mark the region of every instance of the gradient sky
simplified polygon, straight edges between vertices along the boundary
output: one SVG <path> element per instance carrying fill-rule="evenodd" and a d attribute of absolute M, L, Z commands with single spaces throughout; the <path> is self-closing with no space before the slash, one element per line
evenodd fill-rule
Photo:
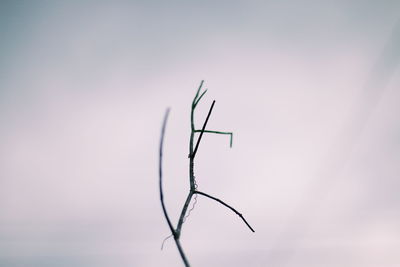
<path fill-rule="evenodd" d="M 188 148 L 190 129 L 190 103 L 202 79 L 208 91 L 196 113 L 197 126 L 201 126 L 212 100 L 217 100 L 208 129 L 234 131 L 233 149 L 229 149 L 228 136 L 205 135 L 197 154 L 196 177 L 200 189 L 226 201 L 240 211 L 255 229 L 255 233 L 250 232 L 237 216 L 215 202 L 199 197 L 196 207 L 184 225 L 182 243 L 192 266 L 294 266 L 389 267 L 400 266 L 400 193 L 400 104 L 400 79 L 398 66 L 400 61 L 400 1 L 337 1 L 85 1 L 0 1 L 0 266 L 182 266 L 174 241 L 168 240 L 160 252 L 161 241 L 170 234 L 161 210 L 158 192 L 157 152 L 162 119 L 165 109 L 172 107 L 165 140 L 164 176 L 166 205 L 175 224 L 188 190 Z"/>

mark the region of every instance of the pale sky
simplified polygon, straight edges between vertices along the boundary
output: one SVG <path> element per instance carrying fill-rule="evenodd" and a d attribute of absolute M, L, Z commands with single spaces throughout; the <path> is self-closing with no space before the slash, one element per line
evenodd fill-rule
<path fill-rule="evenodd" d="M 400 1 L 168 1 L 0 1 L 0 266 L 183 266 L 174 242 L 169 239 L 161 252 L 160 247 L 169 230 L 162 213 L 158 192 L 158 145 L 163 115 L 167 106 L 172 108 L 166 134 L 164 164 L 165 197 L 168 210 L 175 225 L 188 190 L 188 148 L 190 129 L 190 104 L 200 82 L 203 78 L 208 91 L 196 112 L 197 127 L 201 126 L 213 99 L 217 101 L 208 125 L 209 130 L 234 131 L 233 149 L 229 149 L 229 137 L 206 134 L 202 140 L 196 160 L 196 177 L 199 189 L 224 200 L 242 213 L 257 232 L 251 233 L 237 216 L 217 203 L 199 196 L 197 205 L 183 227 L 182 244 L 192 266 L 293 266 L 389 267 L 400 266 L 400 193 L 400 104 L 400 48 Z"/>

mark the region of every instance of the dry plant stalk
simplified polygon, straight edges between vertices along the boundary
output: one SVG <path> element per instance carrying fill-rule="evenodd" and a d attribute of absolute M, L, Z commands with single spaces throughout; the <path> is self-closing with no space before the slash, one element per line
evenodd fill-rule
<path fill-rule="evenodd" d="M 166 209 L 163 196 L 162 179 L 162 165 L 163 145 L 166 125 L 170 109 L 167 109 L 164 118 L 162 126 L 159 150 L 159 185 L 161 206 L 166 220 L 179 252 L 185 266 L 190 266 L 189 262 L 184 252 L 180 242 L 180 239 L 182 227 L 188 212 L 189 205 L 193 197 L 196 198 L 198 194 L 216 201 L 228 208 L 238 215 L 252 232 L 255 232 L 243 216 L 236 209 L 217 198 L 208 194 L 197 190 L 197 186 L 194 173 L 194 161 L 201 140 L 204 133 L 209 133 L 230 135 L 230 145 L 232 148 L 232 142 L 233 132 L 226 132 L 206 130 L 206 126 L 214 106 L 215 100 L 213 101 L 205 121 L 201 130 L 196 129 L 194 123 L 194 112 L 196 107 L 201 99 L 207 91 L 207 90 L 200 94 L 204 81 L 202 81 L 192 102 L 191 109 L 191 132 L 189 144 L 189 174 L 190 188 L 185 202 L 181 211 L 176 229 L 172 224 Z M 194 145 L 195 133 L 200 133 L 195 146 Z"/>

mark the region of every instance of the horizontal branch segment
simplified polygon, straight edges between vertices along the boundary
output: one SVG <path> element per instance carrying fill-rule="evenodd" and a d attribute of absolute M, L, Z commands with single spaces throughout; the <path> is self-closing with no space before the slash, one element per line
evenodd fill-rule
<path fill-rule="evenodd" d="M 207 133 L 221 134 L 230 135 L 230 147 L 232 147 L 233 132 L 227 132 L 217 131 L 209 130 L 205 130 L 202 132 Z M 201 130 L 196 130 L 193 132 L 201 132 L 203 131 Z"/>
<path fill-rule="evenodd" d="M 240 213 L 235 209 L 221 200 L 217 198 L 203 192 L 199 191 L 196 191 L 193 193 L 205 196 L 218 202 L 226 207 L 230 209 L 240 217 L 252 232 L 255 232 L 254 229 L 253 229 L 242 215 L 241 213 Z"/>

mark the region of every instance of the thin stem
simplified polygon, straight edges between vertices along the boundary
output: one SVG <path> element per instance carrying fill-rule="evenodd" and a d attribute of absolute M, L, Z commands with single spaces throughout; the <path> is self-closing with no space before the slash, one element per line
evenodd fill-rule
<path fill-rule="evenodd" d="M 254 230 L 245 219 L 242 215 L 241 213 L 240 213 L 235 209 L 231 206 L 227 204 L 223 201 L 217 198 L 203 192 L 200 191 L 196 191 L 193 193 L 205 196 L 216 201 L 220 203 L 226 207 L 230 209 L 240 217 L 252 232 L 256 232 Z"/>
<path fill-rule="evenodd" d="M 184 222 L 184 218 L 192 197 L 194 193 L 194 190 L 190 190 L 190 191 L 187 197 L 181 212 L 178 223 L 176 231 L 176 234 L 178 238 L 180 237 L 182 226 Z"/>
<path fill-rule="evenodd" d="M 180 243 L 179 237 L 174 237 L 175 241 L 176 244 L 181 257 L 183 261 L 185 266 L 188 267 L 190 267 L 190 265 L 187 259 L 182 247 Z"/>
<path fill-rule="evenodd" d="M 170 109 L 168 108 L 166 111 L 163 122 L 161 133 L 160 143 L 159 150 L 159 179 L 160 199 L 161 203 L 163 212 L 171 232 L 174 238 L 177 247 L 181 257 L 186 267 L 190 267 L 190 265 L 185 255 L 181 245 L 180 242 L 179 237 L 176 230 L 175 231 L 173 227 L 170 219 L 168 215 L 164 201 L 162 182 L 162 167 L 163 145 L 165 133 L 165 130 Z"/>
<path fill-rule="evenodd" d="M 200 135 L 197 141 L 197 143 L 193 152 L 190 156 L 190 158 L 194 159 L 197 152 L 197 150 L 199 145 L 207 124 L 212 111 L 215 103 L 215 100 L 214 100 L 211 106 L 205 121 L 203 125 L 202 129 L 200 133 Z"/>
<path fill-rule="evenodd" d="M 162 166 L 163 146 L 164 138 L 165 134 L 165 130 L 170 109 L 168 108 L 165 113 L 161 132 L 161 136 L 159 148 L 159 183 L 160 199 L 162 207 L 163 212 L 171 232 L 175 237 L 177 235 L 176 234 L 169 217 L 165 206 L 163 193 L 162 180 Z"/>
<path fill-rule="evenodd" d="M 162 180 L 162 160 L 163 144 L 167 120 L 169 113 L 169 109 L 166 111 L 162 127 L 160 145 L 159 168 L 159 176 L 160 198 L 163 212 L 181 257 L 186 267 L 190 266 L 180 242 L 180 239 L 182 228 L 188 208 L 193 197 L 196 194 L 205 196 L 218 202 L 227 207 L 240 216 L 240 217 L 250 229 L 250 230 L 254 232 L 253 228 L 249 225 L 242 215 L 232 207 L 221 200 L 205 193 L 196 190 L 197 189 L 194 172 L 194 160 L 201 140 L 204 133 L 226 134 L 230 134 L 230 145 L 232 148 L 232 140 L 233 132 L 225 132 L 205 130 L 207 124 L 215 103 L 214 99 L 205 121 L 201 130 L 195 130 L 194 119 L 194 112 L 197 105 L 205 94 L 207 90 L 200 94 L 204 81 L 201 81 L 200 85 L 192 102 L 191 109 L 191 131 L 189 145 L 189 171 L 190 189 L 184 204 L 182 208 L 176 229 L 174 229 L 167 213 L 163 197 Z M 195 148 L 194 147 L 194 138 L 196 132 L 200 132 Z M 194 197 L 197 198 L 197 195 Z"/>
<path fill-rule="evenodd" d="M 198 103 L 197 99 L 203 85 L 204 81 L 205 80 L 202 80 L 197 91 L 195 96 L 192 102 L 192 110 L 194 110 L 194 108 L 197 104 Z"/>
<path fill-rule="evenodd" d="M 199 103 L 201 99 L 205 94 L 207 91 L 207 89 L 206 89 L 195 102 L 194 105 L 194 107 L 196 107 L 198 103 Z"/>

